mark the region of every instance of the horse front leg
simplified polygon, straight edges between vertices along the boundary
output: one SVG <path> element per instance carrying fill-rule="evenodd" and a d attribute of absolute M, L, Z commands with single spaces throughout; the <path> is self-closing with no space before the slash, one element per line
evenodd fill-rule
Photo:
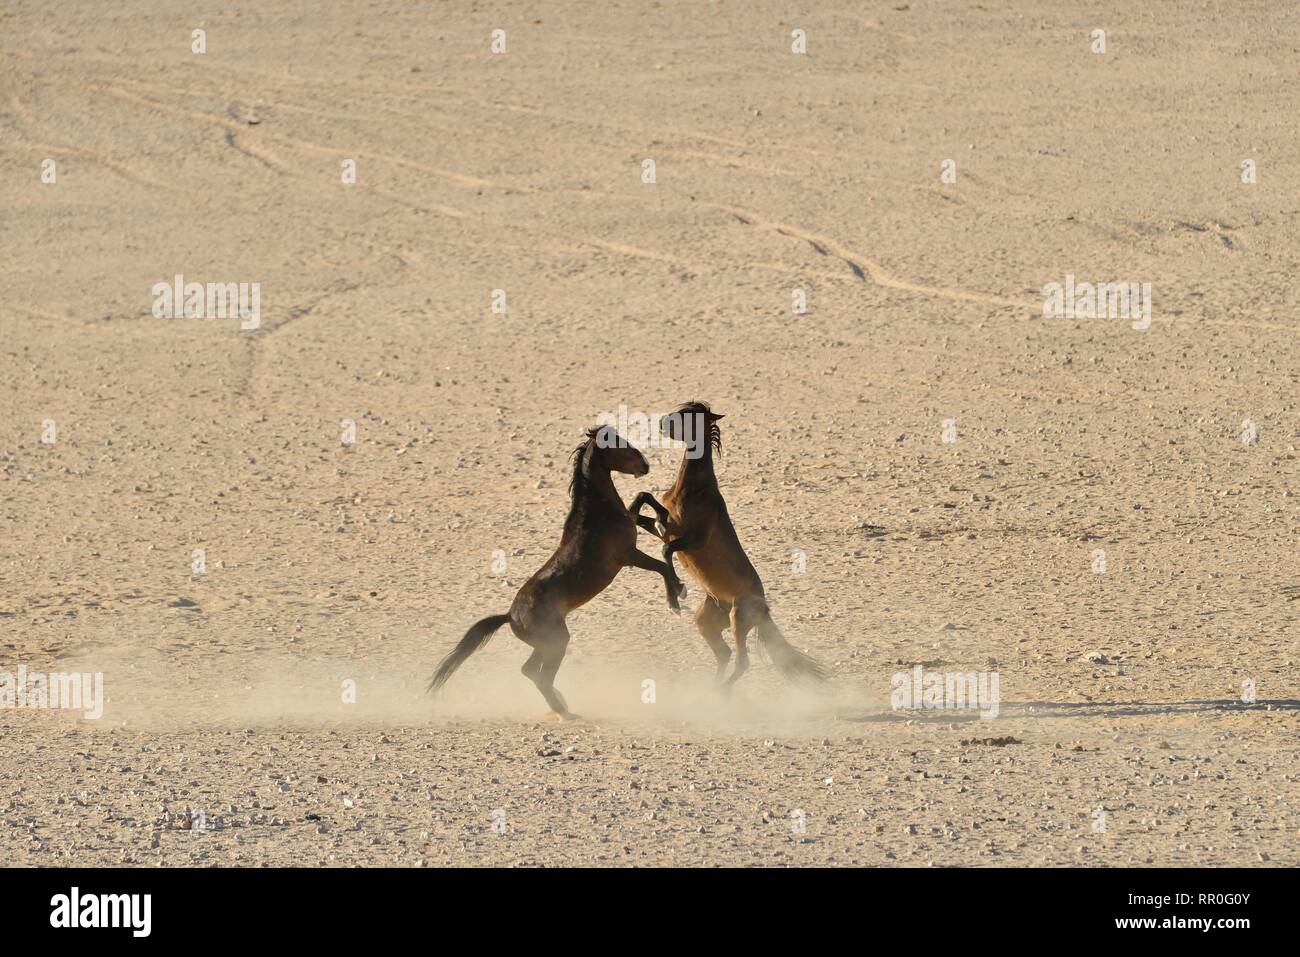
<path fill-rule="evenodd" d="M 693 549 L 705 543 L 706 536 L 701 534 L 694 535 L 683 535 L 665 544 L 662 552 L 664 561 L 674 575 L 672 557 L 676 552 Z"/>
<path fill-rule="evenodd" d="M 655 572 L 661 575 L 664 579 L 669 607 L 675 612 L 680 612 L 679 596 L 685 594 L 685 585 L 678 579 L 670 565 L 643 553 L 633 547 L 625 561 L 625 565 Z"/>
<path fill-rule="evenodd" d="M 663 535 L 659 529 L 655 527 L 654 522 L 640 515 L 643 505 L 649 505 L 655 513 L 658 523 L 662 526 L 666 526 L 669 519 L 669 511 L 649 492 L 640 492 L 633 500 L 628 509 L 636 524 L 662 539 Z"/>
<path fill-rule="evenodd" d="M 635 523 L 640 527 L 661 540 L 662 537 L 656 524 L 656 520 L 647 516 L 635 515 Z"/>

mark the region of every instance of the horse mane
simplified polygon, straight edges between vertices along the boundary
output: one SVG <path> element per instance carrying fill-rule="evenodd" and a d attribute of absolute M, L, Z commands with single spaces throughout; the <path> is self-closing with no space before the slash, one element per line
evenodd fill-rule
<path fill-rule="evenodd" d="M 722 449 L 720 428 L 715 420 L 709 419 L 709 440 L 715 450 L 721 455 Z M 690 407 L 701 409 L 706 413 L 711 414 L 711 408 L 708 403 L 694 400 L 687 404 Z"/>
<path fill-rule="evenodd" d="M 572 468 L 572 474 L 569 486 L 569 492 L 574 506 L 586 488 L 586 477 L 583 471 L 583 458 L 588 447 L 597 434 L 598 429 L 592 428 L 585 433 L 586 439 L 571 452 Z"/>

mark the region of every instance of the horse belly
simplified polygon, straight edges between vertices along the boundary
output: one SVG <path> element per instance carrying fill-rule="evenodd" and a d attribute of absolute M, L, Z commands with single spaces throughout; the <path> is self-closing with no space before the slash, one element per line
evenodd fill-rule
<path fill-rule="evenodd" d="M 747 558 L 741 553 L 737 555 L 720 543 L 712 541 L 698 549 L 678 552 L 676 556 L 693 579 L 697 581 L 711 597 L 723 602 L 734 602 L 738 596 L 753 589 L 758 580 Z"/>
<path fill-rule="evenodd" d="M 585 542 L 580 552 L 584 557 L 578 561 L 565 577 L 564 597 L 567 610 L 571 610 L 589 602 L 609 586 L 623 567 L 624 555 L 636 545 L 636 527 L 629 522 L 627 531 L 621 528 L 604 529 L 601 534 Z"/>
<path fill-rule="evenodd" d="M 617 572 L 612 575 L 586 576 L 575 581 L 568 594 L 568 606 L 569 610 L 579 607 L 590 601 L 606 589 L 616 576 Z"/>

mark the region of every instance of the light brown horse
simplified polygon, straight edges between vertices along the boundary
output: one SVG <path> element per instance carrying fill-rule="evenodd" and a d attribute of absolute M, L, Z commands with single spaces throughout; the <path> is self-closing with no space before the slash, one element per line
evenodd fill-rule
<path fill-rule="evenodd" d="M 674 554 L 707 594 L 695 616 L 696 626 L 717 658 L 716 682 L 726 691 L 748 670 L 747 634 L 753 629 L 775 666 L 785 677 L 800 682 L 822 682 L 827 675 L 820 665 L 785 641 L 771 617 L 760 578 L 741 545 L 719 489 L 714 469 L 713 452 L 721 453 L 720 414 L 715 414 L 705 403 L 691 402 L 659 420 L 663 435 L 686 443 L 686 452 L 672 488 L 664 496 L 661 504 L 648 493 L 640 493 L 633 502 L 634 515 L 639 526 L 655 532 L 664 542 L 663 557 L 671 571 Z M 737 655 L 733 672 L 724 682 L 723 677 L 731 652 L 721 634 L 729 623 Z M 658 527 L 639 513 L 642 505 L 649 504 L 658 517 Z"/>
<path fill-rule="evenodd" d="M 458 667 L 508 621 L 515 635 L 534 649 L 521 670 L 536 686 L 552 709 L 547 717 L 557 720 L 575 719 L 553 684 L 570 639 L 564 618 L 605 589 L 625 566 L 653 571 L 663 576 L 669 607 L 679 611 L 678 597 L 685 589 L 669 565 L 637 550 L 637 525 L 613 484 L 611 471 L 643 476 L 650 470 L 648 460 L 611 427 L 588 430 L 586 441 L 574 450 L 571 486 L 571 506 L 556 553 L 519 589 L 508 613 L 484 618 L 471 627 L 462 640 L 440 663 L 430 683 L 431 692 L 440 688 Z"/>

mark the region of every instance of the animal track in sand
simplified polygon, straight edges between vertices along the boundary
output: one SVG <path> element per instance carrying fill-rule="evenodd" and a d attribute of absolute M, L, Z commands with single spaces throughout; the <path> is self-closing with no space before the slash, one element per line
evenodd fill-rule
<path fill-rule="evenodd" d="M 858 279 L 900 291 L 951 300 L 1037 310 L 1040 302 L 909 281 L 895 276 L 877 262 L 843 246 L 837 239 L 795 225 L 767 218 L 748 209 L 728 204 L 704 202 L 705 207 L 726 211 L 743 224 L 806 242 L 820 255 L 841 260 Z M 226 143 L 282 175 L 295 175 L 290 166 L 274 153 L 237 137 L 249 130 L 249 124 L 210 113 L 166 104 L 110 84 L 84 83 L 60 77 L 39 77 L 40 81 L 71 86 L 218 126 L 224 130 Z M 384 153 L 328 147 L 305 139 L 258 130 L 257 139 L 324 155 L 368 159 L 431 175 L 451 185 L 472 190 L 492 189 L 510 193 L 543 194 L 548 191 L 535 187 L 513 186 Z M 155 180 L 130 166 L 103 155 L 73 147 L 36 144 L 51 151 L 85 156 L 140 184 L 185 193 L 185 189 Z M 1261 320 L 1213 319 L 1202 316 L 1165 315 L 1157 317 L 1159 322 L 1253 328 L 1274 332 L 1295 333 L 1295 327 Z M 584 243 L 632 257 L 691 266 L 688 258 L 611 240 L 583 237 Z M 450 206 L 434 203 L 415 203 L 380 187 L 366 184 L 362 187 L 406 208 L 464 219 L 469 214 Z M 710 153 L 669 148 L 668 152 L 729 166 L 783 174 L 789 172 Z M 561 117 L 527 107 L 479 101 L 489 107 L 594 125 L 589 120 Z M 750 263 L 748 267 L 796 274 L 802 270 L 771 263 Z M 736 141 L 686 133 L 680 135 L 735 147 L 746 146 Z M 11 94 L 10 104 L 18 118 L 31 116 Z M 613 197 L 626 204 L 630 198 L 622 195 Z M 593 198 L 592 191 L 572 191 Z"/>
<path fill-rule="evenodd" d="M 447 170 L 395 156 L 363 150 L 348 150 L 325 146 L 300 138 L 259 131 L 258 138 L 281 144 L 291 149 L 296 148 L 321 154 L 349 158 L 364 158 L 422 172 L 460 187 L 477 189 L 490 188 L 505 191 L 533 192 L 531 187 L 514 187 L 470 175 Z M 157 110 L 215 125 L 236 135 L 246 132 L 250 125 L 203 111 L 169 105 L 107 84 L 88 84 L 59 79 L 52 81 L 113 97 Z M 292 170 L 276 155 L 257 147 L 244 146 L 239 148 L 281 173 L 292 176 Z M 452 215 L 465 215 L 457 210 Z"/>
<path fill-rule="evenodd" d="M 50 153 L 81 157 L 108 168 L 127 179 L 138 184 L 178 193 L 188 193 L 188 190 L 152 178 L 128 165 L 102 153 L 79 147 L 28 140 L 31 146 Z M 16 119 L 33 129 L 43 128 L 43 124 L 27 110 L 15 93 L 11 93 L 7 100 L 10 110 Z"/>
<path fill-rule="evenodd" d="M 745 208 L 723 204 L 703 203 L 707 207 L 728 212 L 743 224 L 802 240 L 821 255 L 840 259 L 860 278 L 890 288 L 944 298 L 1014 307 L 1039 308 L 1040 303 L 911 282 L 899 279 L 888 272 L 881 265 L 846 248 L 834 239 L 790 224 L 767 219 Z"/>

